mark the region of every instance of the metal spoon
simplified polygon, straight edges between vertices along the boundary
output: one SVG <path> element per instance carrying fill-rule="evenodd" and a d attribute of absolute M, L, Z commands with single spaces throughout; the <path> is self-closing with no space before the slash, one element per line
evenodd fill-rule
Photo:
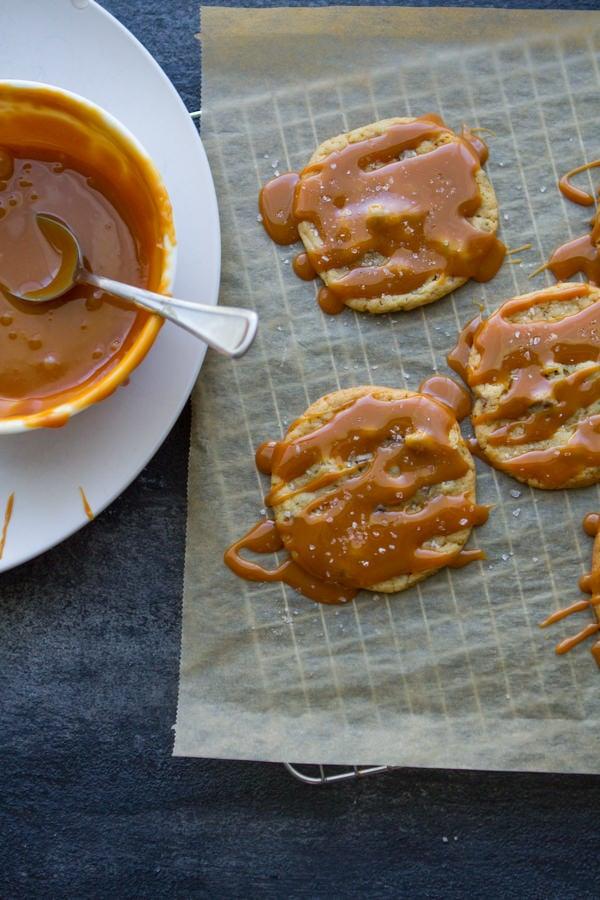
<path fill-rule="evenodd" d="M 198 337 L 215 350 L 234 358 L 242 356 L 253 342 L 259 319 L 254 311 L 241 308 L 203 305 L 176 299 L 90 273 L 83 264 L 81 250 L 74 234 L 64 222 L 48 214 L 37 214 L 36 220 L 42 234 L 61 257 L 59 269 L 49 283 L 38 288 L 21 293 L 11 291 L 12 295 L 23 301 L 44 302 L 58 298 L 79 283 L 87 284 L 160 315 Z"/>

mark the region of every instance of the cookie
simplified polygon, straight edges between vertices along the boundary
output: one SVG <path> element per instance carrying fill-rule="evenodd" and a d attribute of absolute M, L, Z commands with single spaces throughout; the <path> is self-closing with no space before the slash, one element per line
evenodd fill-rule
<path fill-rule="evenodd" d="M 295 187 L 294 210 L 298 231 L 312 264 L 326 286 L 329 299 L 359 311 L 376 314 L 412 309 L 432 302 L 463 285 L 470 277 L 485 281 L 494 276 L 503 259 L 505 249 L 497 239 L 498 207 L 494 191 L 481 166 L 474 144 L 445 127 L 437 117 L 386 119 L 329 139 L 318 147 Z"/>
<path fill-rule="evenodd" d="M 588 284 L 563 283 L 509 300 L 485 321 L 475 321 L 464 331 L 457 350 L 449 356 L 449 363 L 460 372 L 462 354 L 462 374 L 474 394 L 472 421 L 480 453 L 491 465 L 536 488 L 549 489 L 574 488 L 597 483 L 600 478 L 600 289 Z"/>
<path fill-rule="evenodd" d="M 257 453 L 257 466 L 272 476 L 271 489 L 264 501 L 274 510 L 274 520 L 261 523 L 227 552 L 225 560 L 236 573 L 254 580 L 282 580 L 315 599 L 326 603 L 351 599 L 359 589 L 390 593 L 404 590 L 446 565 L 462 565 L 482 556 L 480 551 L 462 551 L 473 526 L 487 520 L 488 509 L 476 505 L 474 464 L 451 408 L 429 394 L 370 386 L 337 391 L 316 401 L 293 423 L 282 441 L 264 444 Z M 281 546 L 289 551 L 289 561 L 262 576 L 257 565 L 240 558 L 240 549 L 269 553 Z M 451 390 L 442 394 L 461 402 L 459 392 Z M 439 394 L 442 387 L 437 378 L 431 389 Z"/>

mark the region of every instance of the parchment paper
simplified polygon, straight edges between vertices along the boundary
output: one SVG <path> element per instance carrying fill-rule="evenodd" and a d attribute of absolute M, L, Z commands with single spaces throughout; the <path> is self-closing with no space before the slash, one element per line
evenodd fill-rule
<path fill-rule="evenodd" d="M 210 353 L 194 393 L 180 690 L 174 754 L 294 761 L 599 772 L 600 673 L 585 646 L 560 659 L 553 645 L 591 620 L 587 612 L 543 632 L 536 626 L 550 611 L 578 597 L 577 579 L 590 566 L 592 542 L 580 529 L 583 513 L 600 508 L 597 488 L 559 493 L 533 491 L 477 461 L 479 500 L 496 505 L 488 524 L 474 533 L 469 544 L 485 548 L 489 560 L 456 571 L 445 570 L 404 594 L 388 596 L 361 595 L 350 607 L 322 607 L 279 585 L 259 585 L 238 580 L 222 563 L 222 550 L 260 517 L 266 481 L 256 474 L 252 453 L 260 441 L 282 437 L 288 423 L 325 391 L 368 383 L 414 388 L 434 369 L 446 372 L 445 354 L 480 301 L 491 311 L 504 299 L 544 284 L 545 274 L 530 282 L 527 277 L 559 242 L 586 229 L 590 212 L 563 201 L 556 187 L 558 173 L 600 154 L 600 16 L 594 13 L 344 7 L 340 8 L 251 10 L 206 8 L 202 14 L 203 68 L 202 133 L 216 182 L 223 238 L 222 303 L 254 306 L 260 316 L 260 331 L 252 351 L 236 364 Z M 294 250 L 273 245 L 257 221 L 257 190 L 273 173 L 301 167 L 322 139 L 383 117 L 439 111 L 451 126 L 486 126 L 494 131 L 488 168 L 500 203 L 502 236 L 510 247 L 533 243 L 487 285 L 471 284 L 427 308 L 384 318 L 357 314 L 325 317 L 314 302 L 315 285 L 301 282 L 290 270 Z"/>

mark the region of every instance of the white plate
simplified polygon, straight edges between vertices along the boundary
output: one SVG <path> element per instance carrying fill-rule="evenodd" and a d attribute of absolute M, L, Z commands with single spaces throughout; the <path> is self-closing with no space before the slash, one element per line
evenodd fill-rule
<path fill-rule="evenodd" d="M 0 78 L 18 78 L 46 82 L 67 88 L 94 101 L 114 115 L 136 135 L 152 157 L 164 179 L 173 205 L 178 245 L 177 268 L 174 293 L 182 298 L 217 303 L 220 268 L 220 233 L 215 192 L 206 157 L 196 129 L 174 87 L 151 56 L 130 33 L 92 0 L 1 0 Z M 8 495 L 14 491 L 15 500 L 0 571 L 6 570 L 45 551 L 87 523 L 79 491 L 82 485 L 93 511 L 99 513 L 127 487 L 159 447 L 173 425 L 193 386 L 206 351 L 202 344 L 174 326 L 166 324 L 144 363 L 133 374 L 129 385 L 104 402 L 74 417 L 65 428 L 2 436 L 0 443 L 0 528 Z"/>

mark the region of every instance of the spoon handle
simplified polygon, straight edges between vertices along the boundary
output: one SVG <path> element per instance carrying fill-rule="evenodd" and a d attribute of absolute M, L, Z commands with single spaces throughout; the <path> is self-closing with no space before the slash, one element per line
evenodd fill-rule
<path fill-rule="evenodd" d="M 204 305 L 176 299 L 100 276 L 86 273 L 80 280 L 97 288 L 157 314 L 179 326 L 201 339 L 212 348 L 232 358 L 237 358 L 243 355 L 251 345 L 257 329 L 258 317 L 254 311 L 241 308 Z"/>

